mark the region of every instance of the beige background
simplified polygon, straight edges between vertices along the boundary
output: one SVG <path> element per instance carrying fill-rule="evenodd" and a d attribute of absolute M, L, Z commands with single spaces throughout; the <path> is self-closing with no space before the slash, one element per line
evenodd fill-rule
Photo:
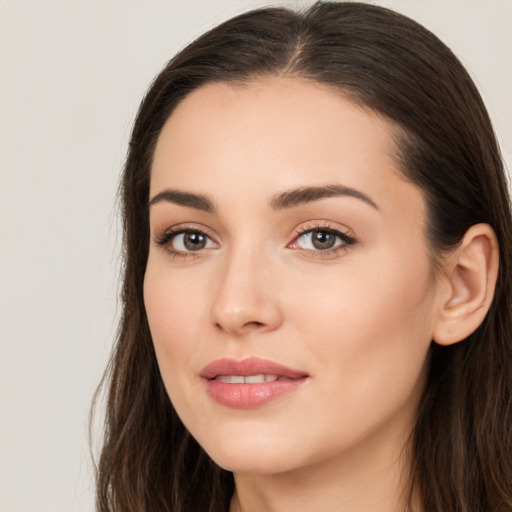
<path fill-rule="evenodd" d="M 115 329 L 118 257 L 117 219 L 114 204 L 117 178 L 122 165 L 131 123 L 146 86 L 168 58 L 203 30 L 247 8 L 268 3 L 255 0 L 0 0 L 0 512 L 72 512 L 93 511 L 93 494 L 86 431 L 90 399 L 104 367 Z M 377 2 L 410 15 L 438 34 L 460 56 L 479 85 L 496 127 L 510 169 L 512 162 L 512 56 L 512 0 L 388 0 Z M 272 3 L 276 4 L 309 5 L 307 1 Z"/>

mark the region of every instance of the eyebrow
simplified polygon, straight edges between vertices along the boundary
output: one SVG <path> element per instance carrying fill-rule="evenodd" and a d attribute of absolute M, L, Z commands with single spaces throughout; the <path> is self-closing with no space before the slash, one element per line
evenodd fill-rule
<path fill-rule="evenodd" d="M 362 192 L 355 189 L 338 184 L 332 184 L 330 185 L 311 187 L 303 187 L 279 193 L 270 202 L 272 209 L 277 210 L 285 209 L 327 198 L 342 196 L 356 198 L 368 204 L 378 211 L 380 210 L 376 203 L 368 196 Z M 200 210 L 210 213 L 215 213 L 215 207 L 212 201 L 207 197 L 203 195 L 172 189 L 166 189 L 153 197 L 148 203 L 148 208 L 163 201 L 170 202 L 175 204 Z"/>
<path fill-rule="evenodd" d="M 205 196 L 174 189 L 167 189 L 155 195 L 147 204 L 148 209 L 152 206 L 163 201 L 170 202 L 182 206 L 189 207 L 211 213 L 215 212 L 215 208 L 213 202 Z"/>
<path fill-rule="evenodd" d="M 358 199 L 368 204 L 378 211 L 380 210 L 376 203 L 370 197 L 358 190 L 338 184 L 329 185 L 314 187 L 304 187 L 280 193 L 273 198 L 270 205 L 274 209 L 284 209 L 319 200 L 326 198 L 342 196 L 350 197 Z"/>

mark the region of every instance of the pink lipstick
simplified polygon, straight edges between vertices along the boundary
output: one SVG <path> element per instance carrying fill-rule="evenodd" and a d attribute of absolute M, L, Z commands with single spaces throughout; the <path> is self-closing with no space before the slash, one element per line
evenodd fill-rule
<path fill-rule="evenodd" d="M 201 372 L 201 376 L 205 381 L 208 395 L 222 405 L 233 408 L 255 408 L 288 393 L 296 390 L 309 376 L 304 372 L 291 369 L 274 362 L 252 357 L 238 361 L 230 359 L 219 359 L 207 365 Z"/>

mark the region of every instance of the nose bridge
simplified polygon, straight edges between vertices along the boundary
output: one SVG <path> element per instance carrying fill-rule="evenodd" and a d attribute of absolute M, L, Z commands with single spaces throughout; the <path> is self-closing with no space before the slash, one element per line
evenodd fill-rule
<path fill-rule="evenodd" d="M 216 282 L 217 286 L 214 294 L 212 306 L 212 321 L 218 328 L 235 335 L 241 335 L 255 329 L 264 330 L 273 330 L 281 323 L 281 318 L 276 291 L 272 285 L 271 280 L 272 273 L 271 264 L 262 247 L 255 244 L 253 240 L 238 245 L 234 243 L 231 249 L 227 251 Z"/>

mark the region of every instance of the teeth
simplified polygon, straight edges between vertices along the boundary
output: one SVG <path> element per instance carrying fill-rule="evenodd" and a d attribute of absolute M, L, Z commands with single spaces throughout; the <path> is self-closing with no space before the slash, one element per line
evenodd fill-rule
<path fill-rule="evenodd" d="M 277 375 L 272 375 L 258 374 L 260 375 L 242 376 L 237 376 L 219 375 L 215 379 L 225 383 L 232 384 L 241 384 L 245 383 L 252 384 L 277 381 L 278 377 Z"/>
<path fill-rule="evenodd" d="M 265 378 L 263 374 L 259 374 L 261 375 L 247 376 L 244 379 L 246 384 L 247 383 L 261 383 L 265 382 Z"/>

